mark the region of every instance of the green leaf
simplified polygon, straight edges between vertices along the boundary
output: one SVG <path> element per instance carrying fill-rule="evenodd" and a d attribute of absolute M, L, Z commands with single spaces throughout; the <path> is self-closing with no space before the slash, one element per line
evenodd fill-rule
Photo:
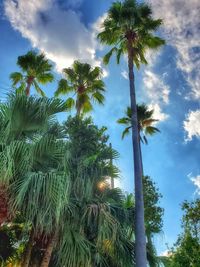
<path fill-rule="evenodd" d="M 66 101 L 66 104 L 67 110 L 70 110 L 75 107 L 75 103 L 74 99 L 70 97 L 70 99 L 69 97 Z"/>
<path fill-rule="evenodd" d="M 36 81 L 34 81 L 34 86 L 37 92 L 37 93 L 43 97 L 45 96 L 45 95 L 44 91 L 40 88 Z"/>
<path fill-rule="evenodd" d="M 10 78 L 12 81 L 12 85 L 15 86 L 20 82 L 23 82 L 24 77 L 23 77 L 22 73 L 18 72 L 15 72 L 10 74 Z"/>
<path fill-rule="evenodd" d="M 122 134 L 122 139 L 125 139 L 123 138 L 129 134 L 129 129 L 130 131 L 131 127 L 127 127 L 127 129 L 126 127 Z"/>
<path fill-rule="evenodd" d="M 56 98 L 57 97 L 62 94 L 67 94 L 72 91 L 73 91 L 73 88 L 69 86 L 67 80 L 65 79 L 61 79 L 58 84 L 58 87 L 55 93 Z"/>
<path fill-rule="evenodd" d="M 103 62 L 106 66 L 108 64 L 113 53 L 117 51 L 117 49 L 118 48 L 114 47 L 104 56 L 103 61 Z"/>

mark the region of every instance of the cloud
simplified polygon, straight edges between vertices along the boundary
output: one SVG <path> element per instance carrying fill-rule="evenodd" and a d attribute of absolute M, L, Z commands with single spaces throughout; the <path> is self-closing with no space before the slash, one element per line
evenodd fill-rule
<path fill-rule="evenodd" d="M 45 52 L 46 56 L 56 64 L 56 68 L 60 71 L 63 67 L 69 67 L 76 58 L 82 61 L 86 61 L 91 64 L 101 66 L 101 60 L 97 59 L 95 54 L 96 44 L 94 29 L 92 26 L 88 28 L 83 24 L 80 17 L 80 13 L 75 12 L 71 9 L 62 8 L 63 2 L 65 6 L 78 6 L 82 1 L 68 1 L 42 0 L 29 1 L 25 0 L 5 0 L 4 5 L 5 13 L 13 28 L 19 31 L 22 35 L 30 41 L 33 47 L 37 48 L 41 51 Z"/>
<path fill-rule="evenodd" d="M 154 110 L 154 114 L 153 115 L 154 119 L 158 119 L 160 121 L 156 123 L 156 124 L 169 118 L 169 115 L 165 113 L 162 111 L 163 107 L 169 104 L 170 89 L 169 85 L 166 84 L 165 79 L 167 77 L 167 73 L 166 72 L 161 75 L 157 74 L 154 70 L 162 54 L 162 49 L 161 49 L 157 51 L 150 51 L 152 50 L 147 51 L 146 58 L 148 62 L 148 65 L 143 72 L 143 94 L 149 104 L 149 108 Z"/>
<path fill-rule="evenodd" d="M 121 73 L 122 77 L 127 80 L 129 79 L 128 76 L 128 72 L 125 70 L 124 69 Z"/>
<path fill-rule="evenodd" d="M 197 188 L 196 193 L 200 195 L 200 175 L 195 176 L 193 177 L 191 173 L 188 175 L 188 177 L 193 183 Z"/>
<path fill-rule="evenodd" d="M 189 112 L 186 116 L 186 118 L 184 122 L 183 123 L 184 130 L 186 131 L 186 136 L 185 140 L 187 141 L 191 141 L 193 138 L 194 137 L 200 138 L 200 109 L 195 110 L 197 111 L 189 111 Z"/>
<path fill-rule="evenodd" d="M 197 191 L 199 195 L 200 193 L 200 175 L 196 175 L 198 176 L 191 178 L 191 180 L 197 188 Z"/>
<path fill-rule="evenodd" d="M 169 86 L 164 83 L 163 79 L 158 76 L 158 75 L 154 73 L 149 69 L 144 72 L 144 76 L 143 81 L 145 86 L 145 90 L 148 98 L 157 103 L 161 103 L 168 104 L 169 102 L 169 95 L 170 91 Z"/>
<path fill-rule="evenodd" d="M 159 121 L 154 124 L 156 124 L 162 121 L 164 121 L 169 118 L 169 115 L 163 112 L 162 111 L 160 105 L 157 103 L 152 103 L 148 105 L 149 109 L 152 110 L 153 108 L 154 112 L 153 115 L 153 119 L 154 119 L 158 120 Z"/>
<path fill-rule="evenodd" d="M 164 35 L 167 41 L 167 43 L 171 45 L 176 49 L 177 53 L 176 63 L 178 68 L 181 70 L 184 75 L 187 82 L 191 89 L 191 91 L 189 95 L 190 99 L 192 98 L 196 100 L 200 100 L 200 91 L 199 87 L 200 81 L 200 49 L 199 45 L 200 41 L 200 29 L 199 24 L 200 4 L 200 0 L 167 0 L 149 0 L 153 8 L 156 17 L 162 18 L 164 22 L 163 27 L 164 31 Z"/>
<path fill-rule="evenodd" d="M 169 115 L 164 113 L 162 110 L 163 106 L 169 104 L 169 99 L 170 89 L 168 85 L 164 82 L 164 76 L 166 76 L 166 73 L 161 76 L 153 72 L 153 66 L 157 64 L 156 63 L 155 57 L 151 58 L 150 65 L 144 72 L 143 75 L 143 82 L 144 86 L 143 90 L 145 97 L 149 103 L 149 108 L 154 110 L 154 114 L 153 115 L 154 119 L 156 119 L 160 121 L 164 121 L 169 118 Z"/>

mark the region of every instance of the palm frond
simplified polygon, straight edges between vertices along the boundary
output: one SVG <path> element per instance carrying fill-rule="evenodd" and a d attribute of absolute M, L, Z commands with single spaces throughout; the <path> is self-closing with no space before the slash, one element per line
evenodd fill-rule
<path fill-rule="evenodd" d="M 12 85 L 15 86 L 20 82 L 22 82 L 24 78 L 22 74 L 23 73 L 17 72 L 12 73 L 10 74 L 10 78 L 12 82 Z"/>
<path fill-rule="evenodd" d="M 73 90 L 73 88 L 69 86 L 67 80 L 65 79 L 61 79 L 58 84 L 58 87 L 55 93 L 55 95 L 56 97 L 62 94 L 67 94 Z"/>

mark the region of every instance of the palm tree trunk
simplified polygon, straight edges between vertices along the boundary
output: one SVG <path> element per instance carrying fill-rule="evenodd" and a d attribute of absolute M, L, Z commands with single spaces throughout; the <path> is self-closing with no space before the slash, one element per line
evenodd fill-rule
<path fill-rule="evenodd" d="M 25 255 L 24 253 L 22 264 L 23 267 L 29 267 L 30 259 L 31 259 L 31 255 L 34 239 L 34 230 L 32 229 L 31 231 L 29 240 L 27 246 L 25 250 Z"/>
<path fill-rule="evenodd" d="M 81 106 L 78 100 L 76 100 L 76 116 L 79 117 L 80 117 L 81 111 Z"/>
<path fill-rule="evenodd" d="M 2 185 L 0 185 L 0 227 L 2 223 L 6 222 L 6 221 L 8 218 L 8 200 L 9 202 L 8 196 L 8 192 L 6 188 L 6 186 Z"/>
<path fill-rule="evenodd" d="M 132 116 L 132 121 L 131 119 L 132 127 L 132 136 L 133 150 L 134 164 L 135 198 L 135 247 L 136 263 L 136 267 L 147 267 L 146 242 L 145 230 L 144 219 L 144 205 L 143 194 L 142 171 L 141 164 L 140 143 L 140 139 L 138 130 L 137 108 L 136 104 L 135 85 L 133 67 L 133 61 L 134 51 L 132 45 L 132 40 L 128 40 L 128 65 L 129 71 L 130 93 L 131 106 Z"/>
<path fill-rule="evenodd" d="M 25 90 L 26 96 L 30 96 L 30 91 L 31 83 L 27 83 L 26 89 Z"/>
<path fill-rule="evenodd" d="M 114 189 L 114 178 L 111 174 L 111 179 L 110 177 L 111 181 L 111 189 Z M 110 162 L 111 168 L 113 164 L 112 158 L 111 156 Z M 110 143 L 109 147 L 110 145 L 110 149 L 112 149 L 112 144 Z"/>
<path fill-rule="evenodd" d="M 26 96 L 30 96 L 30 91 L 31 85 L 34 80 L 34 77 L 28 77 L 27 81 L 27 85 L 25 90 Z"/>
<path fill-rule="evenodd" d="M 141 163 L 142 177 L 144 175 L 143 164 L 142 154 L 141 145 L 141 140 L 139 143 L 140 151 L 140 155 Z"/>
<path fill-rule="evenodd" d="M 56 235 L 54 232 L 54 235 L 50 238 L 48 243 L 47 246 L 47 247 L 44 254 L 40 267 L 48 267 L 51 259 L 52 254 L 56 241 Z"/>

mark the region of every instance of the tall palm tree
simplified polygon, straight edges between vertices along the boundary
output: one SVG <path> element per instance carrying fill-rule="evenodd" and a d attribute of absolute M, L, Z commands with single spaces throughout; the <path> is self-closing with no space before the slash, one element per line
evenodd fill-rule
<path fill-rule="evenodd" d="M 21 70 L 21 72 L 15 72 L 10 75 L 10 78 L 12 82 L 13 87 L 16 87 L 19 83 L 19 87 L 17 89 L 18 92 L 22 92 L 25 91 L 26 95 L 29 96 L 30 94 L 31 85 L 32 87 L 33 85 L 38 94 L 42 96 L 46 95 L 40 87 L 39 84 L 45 85 L 46 84 L 53 81 L 54 77 L 52 73 L 52 63 L 51 65 L 47 59 L 46 59 L 44 54 L 38 54 L 34 51 L 29 51 L 26 55 L 20 56 L 18 57 L 17 64 Z"/>
<path fill-rule="evenodd" d="M 151 124 L 154 124 L 157 120 L 152 118 L 154 110 L 149 110 L 147 106 L 144 104 L 140 104 L 142 105 L 137 105 L 138 126 L 138 130 L 140 139 L 140 147 L 141 163 L 142 173 L 143 171 L 142 153 L 141 148 L 141 142 L 147 144 L 148 144 L 148 141 L 146 136 L 149 135 L 151 136 L 158 132 L 160 132 L 160 130 Z M 127 106 L 127 110 L 125 112 L 125 117 L 118 119 L 118 121 L 117 122 L 126 126 L 122 134 L 122 139 L 128 134 L 129 134 L 131 127 L 131 108 Z"/>
<path fill-rule="evenodd" d="M 162 20 L 158 19 L 153 19 L 152 14 L 152 10 L 148 4 L 138 3 L 134 0 L 126 0 L 122 2 L 114 2 L 108 11 L 107 17 L 104 21 L 102 27 L 102 32 L 97 36 L 103 44 L 114 46 L 111 50 L 104 58 L 104 62 L 108 63 L 113 53 L 116 53 L 118 63 L 122 54 L 128 54 L 128 64 L 130 88 L 130 95 L 132 115 L 131 121 L 132 125 L 132 136 L 134 160 L 135 193 L 135 226 L 136 244 L 135 248 L 136 258 L 136 267 L 147 267 L 146 252 L 146 242 L 144 222 L 144 205 L 143 196 L 142 175 L 139 137 L 135 87 L 134 67 L 139 68 L 142 63 L 147 64 L 147 61 L 145 57 L 145 52 L 149 49 L 156 49 L 165 43 L 164 40 L 154 35 L 153 32 L 157 30 L 162 23 Z"/>
<path fill-rule="evenodd" d="M 105 86 L 102 80 L 102 70 L 98 67 L 92 68 L 89 64 L 80 62 L 76 60 L 73 64 L 72 68 L 66 68 L 62 70 L 67 79 L 60 79 L 57 91 L 55 92 L 55 96 L 58 96 L 62 94 L 68 94 L 73 92 L 74 96 L 68 98 L 66 103 L 68 108 L 71 109 L 75 107 L 78 115 L 91 111 L 93 109 L 92 105 L 92 101 L 100 104 L 104 104 L 104 96 L 103 94 L 105 90 Z"/>

